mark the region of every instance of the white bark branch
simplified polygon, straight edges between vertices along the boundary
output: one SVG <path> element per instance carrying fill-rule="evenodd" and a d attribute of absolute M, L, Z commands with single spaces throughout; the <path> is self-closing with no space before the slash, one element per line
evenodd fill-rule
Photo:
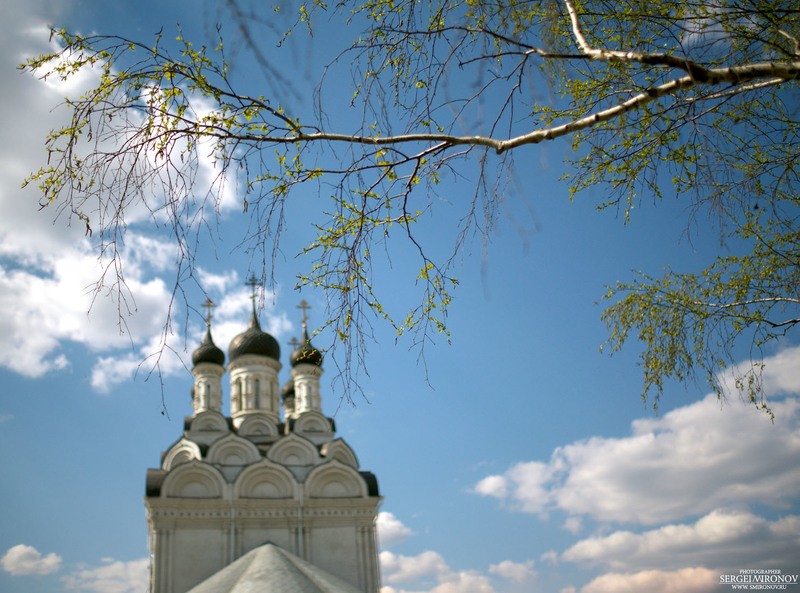
<path fill-rule="evenodd" d="M 465 136 L 430 133 L 408 134 L 388 136 L 364 136 L 319 132 L 268 138 L 249 137 L 250 140 L 267 140 L 271 142 L 282 143 L 326 141 L 373 145 L 377 146 L 419 142 L 437 143 L 434 149 L 460 145 L 486 146 L 494 149 L 499 153 L 527 144 L 535 144 L 567 135 L 615 118 L 658 98 L 700 85 L 705 86 L 727 83 L 735 85 L 747 84 L 740 91 L 751 90 L 800 78 L 800 61 L 786 62 L 769 62 L 710 69 L 700 67 L 705 76 L 701 82 L 691 73 L 650 88 L 617 105 L 560 125 L 540 129 L 505 140 L 479 135 Z M 764 83 L 746 84 L 765 79 Z"/>
<path fill-rule="evenodd" d="M 495 149 L 499 153 L 527 144 L 534 144 L 564 136 L 612 119 L 641 107 L 650 101 L 699 85 L 706 86 L 722 84 L 741 85 L 739 88 L 710 95 L 704 98 L 711 99 L 718 98 L 730 93 L 745 92 L 800 78 L 800 61 L 752 63 L 720 68 L 708 68 L 690 60 L 670 54 L 612 50 L 591 47 L 584 34 L 572 0 L 563 0 L 570 18 L 573 34 L 578 48 L 590 60 L 609 62 L 613 61 L 668 66 L 688 73 L 662 84 L 649 88 L 619 104 L 560 125 L 540 129 L 505 140 L 480 135 L 466 136 L 424 133 L 381 137 L 377 136 L 357 136 L 320 132 L 294 135 L 270 140 L 282 143 L 326 141 L 376 145 L 387 145 L 418 142 L 433 142 L 435 150 L 457 145 L 485 146 Z M 539 50 L 528 50 L 532 53 L 540 53 Z"/>

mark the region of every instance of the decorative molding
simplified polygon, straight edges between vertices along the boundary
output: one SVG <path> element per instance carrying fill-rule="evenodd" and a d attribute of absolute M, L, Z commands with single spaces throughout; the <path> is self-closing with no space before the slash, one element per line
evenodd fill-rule
<path fill-rule="evenodd" d="M 282 438 L 269 448 L 266 455 L 268 459 L 282 465 L 292 466 L 296 465 L 305 466 L 317 465 L 320 461 L 319 453 L 316 447 L 312 442 L 305 438 L 293 433 Z"/>

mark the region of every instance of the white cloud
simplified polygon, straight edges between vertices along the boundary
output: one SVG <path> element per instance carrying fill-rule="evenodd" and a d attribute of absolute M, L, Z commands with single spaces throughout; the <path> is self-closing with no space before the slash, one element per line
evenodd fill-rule
<path fill-rule="evenodd" d="M 149 590 L 149 559 L 144 558 L 126 562 L 105 558 L 103 565 L 94 567 L 82 567 L 71 574 L 61 578 L 67 590 L 83 593 L 141 593 Z"/>
<path fill-rule="evenodd" d="M 490 565 L 489 570 L 490 573 L 519 584 L 529 582 L 535 581 L 538 575 L 534 569 L 534 565 L 533 561 L 528 561 L 523 563 L 519 563 L 508 560 L 496 564 Z"/>
<path fill-rule="evenodd" d="M 43 142 L 48 131 L 59 126 L 66 114 L 52 111 L 53 105 L 63 99 L 66 89 L 59 83 L 43 84 L 29 73 L 7 77 L 0 93 L 0 122 L 14 142 L 0 145 L 0 212 L 0 304 L 7 313 L 0 322 L 0 347 L 15 353 L 14 357 L 5 357 L 2 364 L 23 375 L 34 377 L 68 366 L 69 362 L 60 347 L 66 342 L 77 342 L 93 350 L 123 348 L 145 342 L 160 332 L 169 302 L 170 292 L 165 282 L 152 274 L 166 269 L 174 260 L 175 249 L 157 239 L 128 231 L 120 256 L 125 265 L 126 284 L 117 291 L 105 287 L 95 294 L 92 289 L 107 270 L 110 260 L 98 257 L 81 224 L 69 225 L 69 219 L 62 216 L 54 223 L 52 218 L 58 205 L 41 212 L 36 188 L 19 188 L 23 178 L 42 163 L 45 157 Z M 7 44 L 18 52 L 3 52 L 0 59 L 8 72 L 27 56 L 50 50 L 48 29 L 31 16 L 43 10 L 34 3 L 15 18 L 3 19 L 2 31 Z M 87 74 L 80 79 L 84 85 L 99 73 Z M 52 18 L 54 7 L 48 7 L 47 12 Z"/>
<path fill-rule="evenodd" d="M 190 143 L 184 137 L 165 148 L 170 155 L 172 167 L 167 175 L 153 177 L 147 174 L 155 167 L 162 167 L 165 161 L 162 153 L 163 147 L 145 146 L 133 154 L 117 155 L 113 163 L 104 173 L 102 186 L 108 190 L 93 203 L 80 207 L 92 220 L 94 229 L 119 224 L 120 228 L 139 223 L 158 224 L 177 218 L 180 226 L 179 233 L 186 233 L 187 243 L 193 243 L 197 231 L 210 231 L 217 213 L 241 207 L 241 200 L 237 198 L 240 182 L 235 169 L 222 170 L 216 159 L 219 152 L 213 139 L 199 140 L 192 154 L 182 154 Z M 44 164 L 45 154 L 43 144 L 47 132 L 69 123 L 71 115 L 69 108 L 64 105 L 63 98 L 80 96 L 98 84 L 102 71 L 101 65 L 85 66 L 64 79 L 53 71 L 56 64 L 71 61 L 67 52 L 49 65 L 44 65 L 34 73 L 26 72 L 24 76 L 28 97 L 35 96 L 34 104 L 24 103 L 27 112 L 43 116 L 51 122 L 40 134 L 27 132 L 33 141 L 31 150 L 22 161 L 22 178 Z M 96 146 L 105 153 L 112 154 L 144 120 L 143 114 L 127 111 L 125 116 L 114 119 L 95 118 L 95 138 L 100 138 Z M 23 50 L 19 60 L 46 52 L 59 52 L 58 38 L 51 39 L 50 29 L 41 22 L 26 29 L 17 43 Z M 208 98 L 184 88 L 189 107 L 184 116 L 198 119 L 211 113 L 214 105 Z M 89 156 L 96 148 L 94 142 L 87 139 L 76 145 L 81 156 Z M 137 195 L 141 188 L 129 180 L 140 175 L 148 180 L 141 194 Z M 143 98 L 158 91 L 157 86 L 147 86 L 141 91 Z M 155 126 L 163 125 L 163 119 L 155 116 Z M 11 93 L 19 98 L 18 87 L 14 85 Z M 18 36 L 18 31 L 9 31 L 10 36 Z"/>
<path fill-rule="evenodd" d="M 486 576 L 474 571 L 460 571 L 450 575 L 430 591 L 430 593 L 494 593 L 494 589 Z"/>
<path fill-rule="evenodd" d="M 225 293 L 231 287 L 237 285 L 240 281 L 239 276 L 234 269 L 222 274 L 216 274 L 208 271 L 202 268 L 198 268 L 197 271 L 199 284 L 204 291 L 214 291 L 218 293 Z"/>
<path fill-rule="evenodd" d="M 384 550 L 380 555 L 380 562 L 384 580 L 389 583 L 403 583 L 429 577 L 439 577 L 449 574 L 450 570 L 442 556 L 436 552 L 426 551 L 416 556 L 409 556 L 397 555 Z"/>
<path fill-rule="evenodd" d="M 153 373 L 163 376 L 169 376 L 187 368 L 181 358 L 171 348 L 163 348 L 158 335 L 138 351 L 116 356 L 104 356 L 97 359 L 92 369 L 90 384 L 95 390 L 101 393 L 107 393 L 115 386 L 138 377 L 147 378 Z"/>
<path fill-rule="evenodd" d="M 764 392 L 775 396 L 796 394 L 800 385 L 800 365 L 798 361 L 800 357 L 800 346 L 786 348 L 774 355 L 767 358 L 764 362 L 765 366 L 762 378 L 762 385 Z M 740 367 L 734 370 L 741 375 L 746 370 Z"/>
<path fill-rule="evenodd" d="M 384 581 L 390 584 L 381 588 L 381 593 L 409 593 L 413 591 L 432 593 L 494 593 L 494 589 L 486 576 L 474 571 L 452 571 L 439 553 L 431 551 L 426 551 L 416 556 L 407 556 L 397 555 L 385 551 L 380 553 L 380 561 Z M 395 588 L 399 584 L 410 584 L 414 589 Z"/>
<path fill-rule="evenodd" d="M 387 512 L 380 512 L 376 522 L 378 533 L 378 539 L 382 548 L 387 548 L 406 539 L 414 534 L 412 530 L 406 526 L 391 513 Z"/>
<path fill-rule="evenodd" d="M 54 553 L 50 553 L 44 556 L 34 547 L 22 544 L 19 544 L 8 549 L 0 561 L 4 571 L 16 576 L 27 575 L 43 575 L 50 574 L 58 570 L 61 564 L 62 560 L 60 556 Z"/>
<path fill-rule="evenodd" d="M 0 345 L 16 354 L 12 357 L 4 357 L 2 364 L 23 375 L 37 377 L 54 369 L 63 368 L 68 363 L 60 350 L 62 343 L 68 341 L 82 344 L 93 350 L 127 348 L 161 334 L 171 296 L 168 288 L 161 279 L 129 276 L 125 288 L 101 290 L 95 295 L 92 284 L 100 274 L 96 257 L 74 251 L 61 251 L 61 258 L 49 268 L 36 270 L 0 266 L 0 307 L 9 312 L 0 319 Z"/>
<path fill-rule="evenodd" d="M 549 550 L 549 551 L 542 553 L 540 557 L 541 561 L 551 565 L 557 564 L 559 560 L 559 554 L 554 550 Z"/>
<path fill-rule="evenodd" d="M 479 494 L 486 496 L 490 496 L 498 498 L 505 498 L 508 496 L 509 482 L 510 481 L 503 476 L 493 475 L 485 478 L 478 482 L 474 488 L 474 491 Z"/>
<path fill-rule="evenodd" d="M 533 461 L 518 463 L 502 474 L 484 478 L 474 487 L 476 493 L 501 499 L 513 509 L 544 515 L 557 510 L 567 514 L 563 527 L 572 533 L 579 533 L 587 518 L 600 522 L 599 534 L 579 541 L 560 554 L 552 551 L 541 556 L 548 563 L 576 563 L 609 571 L 580 589 L 581 593 L 640 591 L 685 591 L 700 593 L 715 590 L 720 572 L 758 565 L 799 571 L 800 545 L 800 516 L 791 514 L 769 520 L 747 509 L 752 506 L 789 510 L 800 495 L 800 472 L 796 471 L 800 450 L 800 399 L 782 396 L 796 394 L 800 385 L 800 348 L 788 348 L 765 360 L 764 381 L 776 417 L 774 425 L 766 415 L 732 397 L 724 406 L 712 395 L 659 417 L 633 421 L 629 435 L 617 438 L 593 437 L 556 448 L 548 462 Z M 640 533 L 633 530 L 608 531 L 610 523 L 658 526 Z"/>
<path fill-rule="evenodd" d="M 137 377 L 148 376 L 152 371 L 167 376 L 184 371 L 191 366 L 190 354 L 202 341 L 206 328 L 199 318 L 206 313 L 198 309 L 186 318 L 189 329 L 186 335 L 163 335 L 163 326 L 154 326 L 146 341 L 138 340 L 135 348 L 130 348 L 125 352 L 108 354 L 98 358 L 92 370 L 91 385 L 98 391 L 107 392 L 114 386 Z M 212 333 L 215 344 L 225 350 L 232 339 L 246 329 L 252 309 L 249 289 L 240 288 L 223 295 L 214 311 Z M 265 297 L 265 310 L 260 313 L 261 327 L 281 342 L 281 338 L 295 327 L 284 313 L 276 311 L 274 307 L 275 295 L 269 291 Z M 165 321 L 164 314 L 168 306 L 165 301 L 160 308 L 150 312 L 151 319 Z M 226 285 L 231 281 L 215 275 L 216 280 Z M 235 279 L 235 274 L 227 277 Z"/>
<path fill-rule="evenodd" d="M 583 527 L 583 523 L 580 517 L 572 516 L 566 519 L 562 527 L 570 533 L 575 534 L 579 533 Z"/>
<path fill-rule="evenodd" d="M 708 567 L 733 569 L 749 566 L 770 566 L 786 569 L 797 563 L 800 556 L 800 516 L 792 515 L 770 521 L 746 511 L 727 511 L 715 510 L 691 525 L 671 524 L 642 533 L 617 531 L 607 535 L 588 538 L 578 542 L 562 553 L 560 559 L 564 561 L 593 565 L 603 565 L 615 571 L 636 571 L 644 569 L 677 569 L 682 567 L 702 565 Z"/>
<path fill-rule="evenodd" d="M 219 212 L 242 207 L 242 201 L 238 194 L 238 181 L 236 177 L 236 168 L 223 172 L 214 161 L 214 150 L 213 141 L 201 141 L 198 145 L 197 154 L 199 174 L 197 182 L 200 187 L 213 188 L 215 189 L 213 202 L 209 205 Z M 192 110 L 197 120 L 211 113 L 213 106 L 208 100 L 199 95 L 186 94 L 191 97 Z M 203 195 L 205 191 L 196 192 L 196 195 Z M 202 209 L 206 209 L 206 205 L 202 205 Z"/>
<path fill-rule="evenodd" d="M 718 590 L 718 583 L 719 573 L 702 567 L 686 568 L 673 572 L 667 572 L 656 570 L 650 570 L 633 573 L 609 573 L 596 578 L 580 589 L 580 593 L 639 593 L 643 592 L 652 593 L 709 593 Z"/>
<path fill-rule="evenodd" d="M 0 305 L 8 313 L 0 321 L 0 347 L 15 353 L 0 363 L 15 372 L 34 378 L 70 365 L 63 346 L 72 341 L 92 351 L 101 351 L 92 374 L 92 386 L 106 391 L 116 384 L 131 378 L 144 359 L 154 352 L 162 352 L 162 333 L 170 312 L 173 316 L 175 335 L 165 335 L 170 347 L 181 352 L 194 346 L 184 340 L 183 322 L 192 330 L 194 321 L 171 300 L 179 253 L 171 238 L 161 240 L 159 224 L 164 217 L 164 196 L 152 195 L 149 203 L 134 200 L 125 207 L 124 233 L 107 253 L 100 255 L 100 236 L 85 237 L 85 225 L 69 214 L 69 209 L 56 202 L 41 211 L 39 191 L 34 187 L 20 188 L 22 180 L 46 161 L 44 141 L 49 131 L 67 123 L 68 111 L 54 108 L 69 92 L 79 92 L 97 80 L 99 69 L 87 69 L 69 83 L 60 82 L 54 76 L 44 83 L 28 72 L 7 77 L 0 89 L 0 125 L 13 142 L 0 145 L 0 211 Z M 57 12 L 70 6 L 43 5 L 35 0 L 24 7 L 11 5 L 0 25 L 0 32 L 9 51 L 0 53 L 0 64 L 7 73 L 28 57 L 56 49 L 45 23 L 57 21 Z M 208 221 L 197 211 L 207 203 L 217 209 L 230 209 L 235 203 L 236 180 L 226 179 L 218 200 L 211 204 L 202 185 L 221 180 L 206 151 L 201 151 L 196 166 L 197 191 L 181 215 L 196 222 Z M 200 270 L 198 276 L 207 288 L 223 290 L 236 280 L 236 273 L 219 276 Z M 115 197 L 108 195 L 87 209 L 91 216 L 110 219 L 116 215 Z M 292 327 L 285 316 L 267 313 L 264 328 L 278 335 Z M 178 358 L 170 355 L 161 360 L 161 372 L 177 372 L 184 366 Z M 240 312 L 235 331 L 231 323 L 230 337 L 243 330 L 250 309 Z M 125 285 L 117 284 L 117 263 L 124 275 Z M 98 280 L 105 276 L 106 284 L 95 292 Z M 152 360 L 144 362 L 142 368 L 150 371 Z M 197 109 L 208 109 L 201 101 Z"/>
<path fill-rule="evenodd" d="M 487 573 L 474 570 L 453 570 L 438 552 L 428 550 L 413 556 L 400 555 L 384 550 L 379 555 L 382 577 L 385 584 L 379 593 L 495 593 L 493 582 L 500 585 L 502 591 L 512 591 L 525 590 L 539 578 L 532 561 L 518 562 L 507 560 L 489 565 Z M 385 539 L 393 543 L 410 536 L 414 533 L 389 512 L 381 512 L 378 518 L 379 538 L 383 546 Z"/>
<path fill-rule="evenodd" d="M 214 310 L 213 332 L 215 340 L 218 344 L 226 344 L 245 329 L 249 320 L 252 309 L 251 293 L 249 289 L 240 288 L 226 292 Z M 263 298 L 264 306 L 259 312 L 260 323 L 263 330 L 268 332 L 277 338 L 285 335 L 295 327 L 285 314 L 275 309 L 277 294 L 268 290 Z M 205 331 L 204 327 L 201 333 L 198 329 L 198 336 Z"/>
<path fill-rule="evenodd" d="M 736 400 L 721 407 L 716 397 L 710 395 L 701 401 L 674 410 L 659 418 L 638 420 L 632 423 L 631 435 L 620 438 L 593 437 L 555 449 L 548 463 L 533 461 L 516 464 L 502 475 L 485 478 L 476 485 L 475 492 L 502 499 L 515 509 L 533 513 L 546 513 L 557 508 L 575 517 L 587 516 L 602 522 L 624 522 L 652 525 L 698 516 L 718 508 L 757 503 L 779 508 L 795 499 L 800 491 L 800 473 L 796 469 L 800 451 L 800 401 L 790 398 L 771 402 L 777 417 L 773 425 L 766 415 Z M 765 383 L 783 389 L 792 385 L 790 379 L 800 367 L 800 348 L 793 348 L 765 360 Z"/>
<path fill-rule="evenodd" d="M 430 588 L 409 590 L 407 589 L 399 589 L 389 586 L 382 586 L 379 593 L 496 593 L 487 579 L 483 576 L 479 574 L 471 572 L 461 572 L 455 574 L 452 579 L 438 584 Z"/>

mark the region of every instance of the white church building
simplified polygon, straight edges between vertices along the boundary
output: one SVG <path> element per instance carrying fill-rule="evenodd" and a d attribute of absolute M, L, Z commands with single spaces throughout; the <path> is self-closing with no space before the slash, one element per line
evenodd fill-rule
<path fill-rule="evenodd" d="M 161 467 L 147 471 L 145 500 L 151 558 L 151 593 L 271 593 L 276 592 L 377 593 L 380 584 L 375 523 L 381 499 L 374 474 L 360 470 L 356 455 L 344 440 L 336 436 L 334 420 L 322 414 L 320 381 L 323 355 L 310 344 L 303 301 L 303 338 L 290 356 L 291 380 L 279 388 L 280 348 L 274 337 L 261 329 L 254 302 L 250 326 L 230 342 L 227 368 L 223 351 L 212 342 L 210 300 L 205 339 L 192 355 L 194 383 L 192 391 L 193 416 L 186 418 L 183 435 L 162 454 Z M 230 385 L 230 417 L 224 416 L 222 383 L 226 368 Z"/>

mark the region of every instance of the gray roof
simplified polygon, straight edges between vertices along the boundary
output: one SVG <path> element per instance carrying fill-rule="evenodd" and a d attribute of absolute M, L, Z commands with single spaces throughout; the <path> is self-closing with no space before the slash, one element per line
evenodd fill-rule
<path fill-rule="evenodd" d="M 300 346 L 293 351 L 290 356 L 290 363 L 292 367 L 302 363 L 310 364 L 318 366 L 322 366 L 323 354 L 312 345 L 309 338 L 307 328 L 304 321 L 303 328 L 303 339 Z"/>
<path fill-rule="evenodd" d="M 225 356 L 223 351 L 213 343 L 213 339 L 211 335 L 210 328 L 208 328 L 202 344 L 193 352 L 192 357 L 193 367 L 201 363 L 211 363 L 223 366 L 225 361 Z"/>
<path fill-rule="evenodd" d="M 261 330 L 254 303 L 249 327 L 242 333 L 233 338 L 229 346 L 229 359 L 231 362 L 242 355 L 252 354 L 269 357 L 275 360 L 280 360 L 280 346 L 276 340 L 272 335 Z"/>
<path fill-rule="evenodd" d="M 267 543 L 252 550 L 193 588 L 187 593 L 364 593 L 361 590 L 271 543 Z"/>

